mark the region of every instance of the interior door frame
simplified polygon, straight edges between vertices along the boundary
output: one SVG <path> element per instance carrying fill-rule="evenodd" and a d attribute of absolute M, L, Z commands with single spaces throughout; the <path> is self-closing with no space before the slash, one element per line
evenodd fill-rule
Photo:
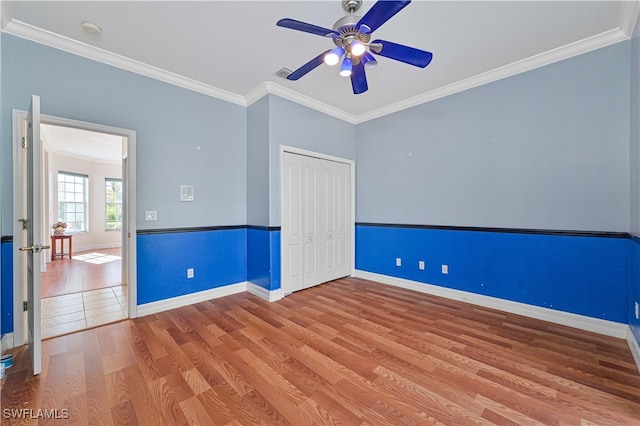
<path fill-rule="evenodd" d="M 350 276 L 354 276 L 355 268 L 355 187 L 356 164 L 354 160 L 344 158 L 316 152 L 300 148 L 284 145 L 280 145 L 279 159 L 280 165 L 280 223 L 281 227 L 280 238 L 280 258 L 281 272 L 284 257 L 288 255 L 283 239 L 284 232 L 282 232 L 282 228 L 286 226 L 283 213 L 285 207 L 283 194 L 284 192 L 284 176 L 285 172 L 284 157 L 284 152 L 347 164 L 349 167 L 350 181 L 350 216 L 349 220 L 350 228 Z M 281 273 L 281 289 L 283 297 L 287 295 L 284 274 Z"/>
<path fill-rule="evenodd" d="M 76 120 L 41 114 L 40 118 L 42 124 L 54 125 L 110 134 L 127 138 L 127 152 L 122 157 L 123 176 L 127 176 L 126 187 L 126 197 L 124 209 L 126 215 L 122 233 L 122 241 L 123 247 L 128 240 L 127 260 L 121 268 L 126 269 L 128 277 L 128 318 L 137 318 L 137 293 L 136 234 L 137 230 L 136 219 L 136 181 L 136 131 Z M 25 318 L 22 305 L 25 299 L 24 286 L 24 257 L 16 255 L 17 247 L 21 246 L 23 233 L 22 224 L 17 220 L 22 218 L 25 200 L 24 187 L 24 180 L 22 140 L 27 112 L 22 110 L 12 109 L 13 135 L 13 245 L 13 305 L 14 311 L 13 342 L 9 342 L 11 346 L 21 346 L 25 341 Z"/>

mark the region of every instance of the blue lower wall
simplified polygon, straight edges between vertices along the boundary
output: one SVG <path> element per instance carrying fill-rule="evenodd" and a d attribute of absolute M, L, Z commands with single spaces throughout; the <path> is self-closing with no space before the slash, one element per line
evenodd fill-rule
<path fill-rule="evenodd" d="M 13 242 L 2 242 L 0 249 L 2 251 L 1 258 L 2 265 L 1 266 L 0 284 L 2 287 L 0 305 L 0 311 L 2 315 L 1 329 L 0 331 L 2 334 L 12 332 L 13 330 L 13 246 Z"/>
<path fill-rule="evenodd" d="M 635 319 L 633 301 L 640 300 L 640 239 L 530 234 L 357 225 L 356 230 L 356 269 L 442 286 L 622 323 L 628 323 L 640 345 L 640 321 Z M 280 231 L 271 229 L 249 229 L 141 234 L 137 236 L 138 305 L 245 281 L 250 281 L 268 290 L 280 289 Z M 1 243 L 2 333 L 13 332 L 13 243 Z M 186 277 L 186 268 L 195 268 L 195 277 L 191 280 Z M 442 275 L 440 264 L 449 265 L 449 275 Z M 418 260 L 426 261 L 425 271 L 418 270 Z M 402 257 L 402 267 L 395 267 L 395 257 Z"/>
<path fill-rule="evenodd" d="M 247 281 L 259 286 L 267 290 L 275 290 L 280 288 L 280 231 L 271 229 L 264 227 L 249 226 L 247 230 Z"/>
<path fill-rule="evenodd" d="M 356 228 L 356 269 L 519 302 L 621 323 L 628 323 L 629 290 L 629 239 L 625 238 L 458 230 L 432 229 L 413 227 L 358 226 Z M 449 268 L 448 276 L 441 273 L 441 264 L 447 264 Z M 418 270 L 418 260 L 425 260 L 426 270 Z M 396 257 L 402 258 L 402 267 L 395 266 Z"/>
<path fill-rule="evenodd" d="M 239 229 L 139 234 L 137 238 L 137 284 L 138 297 L 137 304 L 139 305 L 241 282 L 247 281 L 247 229 L 243 227 Z M 194 268 L 194 278 L 187 279 L 187 268 Z"/>
<path fill-rule="evenodd" d="M 270 290 L 275 290 L 281 288 L 281 234 L 280 229 L 276 231 L 270 231 L 270 248 L 271 254 L 270 258 L 271 270 L 271 281 Z"/>
<path fill-rule="evenodd" d="M 629 324 L 637 343 L 640 347 L 640 320 L 635 318 L 635 302 L 640 303 L 640 239 L 634 237 L 629 241 L 630 249 L 630 267 L 629 302 Z"/>
<path fill-rule="evenodd" d="M 249 227 L 247 230 L 247 280 L 252 283 L 266 289 L 270 289 L 270 231 L 266 228 Z"/>

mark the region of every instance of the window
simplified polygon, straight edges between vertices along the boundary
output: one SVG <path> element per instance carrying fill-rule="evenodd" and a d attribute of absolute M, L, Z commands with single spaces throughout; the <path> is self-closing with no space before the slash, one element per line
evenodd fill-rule
<path fill-rule="evenodd" d="M 122 228 L 123 215 L 122 208 L 122 179 L 106 178 L 105 181 L 105 190 L 106 198 L 105 202 L 106 224 L 106 230 L 121 230 Z"/>
<path fill-rule="evenodd" d="M 58 172 L 58 221 L 67 222 L 67 232 L 84 232 L 88 231 L 87 215 L 88 213 L 88 176 L 66 172 Z"/>

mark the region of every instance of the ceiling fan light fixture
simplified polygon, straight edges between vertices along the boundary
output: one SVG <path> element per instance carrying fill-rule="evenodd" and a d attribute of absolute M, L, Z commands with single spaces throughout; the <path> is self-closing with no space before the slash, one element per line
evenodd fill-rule
<path fill-rule="evenodd" d="M 378 63 L 374 56 L 370 53 L 366 51 L 360 60 L 363 65 L 367 68 L 371 68 L 375 67 Z"/>
<path fill-rule="evenodd" d="M 339 46 L 338 46 L 325 55 L 324 60 L 325 64 L 332 66 L 337 64 L 344 54 L 345 52 L 343 47 Z"/>
<path fill-rule="evenodd" d="M 433 53 L 408 46 L 383 40 L 371 40 L 374 32 L 409 4 L 410 0 L 397 1 L 379 0 L 361 17 L 354 14 L 364 2 L 360 0 L 343 0 L 342 5 L 347 15 L 336 21 L 332 29 L 326 28 L 290 18 L 284 18 L 277 21 L 277 26 L 307 33 L 331 39 L 338 48 L 325 50 L 286 77 L 289 80 L 296 81 L 324 63 L 335 66 L 342 59 L 339 74 L 346 77 L 350 77 L 353 93 L 357 95 L 366 92 L 368 88 L 365 69 L 377 66 L 377 61 L 372 54 L 384 56 L 390 59 L 421 68 L 425 68 L 432 61 Z"/>
<path fill-rule="evenodd" d="M 341 66 L 340 75 L 344 77 L 347 77 L 351 76 L 352 70 L 352 59 L 348 56 L 346 56 L 343 61 L 343 62 Z"/>
<path fill-rule="evenodd" d="M 364 54 L 366 50 L 366 48 L 364 44 L 360 41 L 356 39 L 351 42 L 349 46 L 349 50 L 352 56 L 354 56 L 358 57 Z"/>

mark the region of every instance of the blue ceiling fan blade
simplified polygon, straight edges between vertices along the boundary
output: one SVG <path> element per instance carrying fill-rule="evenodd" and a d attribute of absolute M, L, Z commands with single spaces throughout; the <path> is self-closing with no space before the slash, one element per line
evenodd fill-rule
<path fill-rule="evenodd" d="M 311 60 L 287 76 L 287 79 L 293 81 L 297 80 L 316 68 L 320 65 L 324 63 L 324 56 L 331 50 L 327 50 Z"/>
<path fill-rule="evenodd" d="M 371 52 L 392 59 L 419 67 L 424 68 L 432 61 L 433 54 L 430 52 L 382 40 L 375 40 L 371 43 L 370 48 Z"/>
<path fill-rule="evenodd" d="M 351 79 L 352 86 L 354 94 L 360 94 L 366 92 L 368 88 L 366 77 L 364 64 L 360 61 L 358 64 L 354 64 L 352 68 Z"/>
<path fill-rule="evenodd" d="M 340 37 L 340 34 L 336 31 L 300 21 L 295 20 L 290 18 L 281 19 L 277 22 L 277 26 L 279 26 L 313 34 L 318 35 L 325 37 Z"/>
<path fill-rule="evenodd" d="M 380 1 L 376 2 L 360 20 L 356 25 L 356 28 L 360 28 L 363 23 L 365 25 L 370 29 L 369 32 L 373 32 L 410 3 L 410 0 L 405 1 Z"/>

